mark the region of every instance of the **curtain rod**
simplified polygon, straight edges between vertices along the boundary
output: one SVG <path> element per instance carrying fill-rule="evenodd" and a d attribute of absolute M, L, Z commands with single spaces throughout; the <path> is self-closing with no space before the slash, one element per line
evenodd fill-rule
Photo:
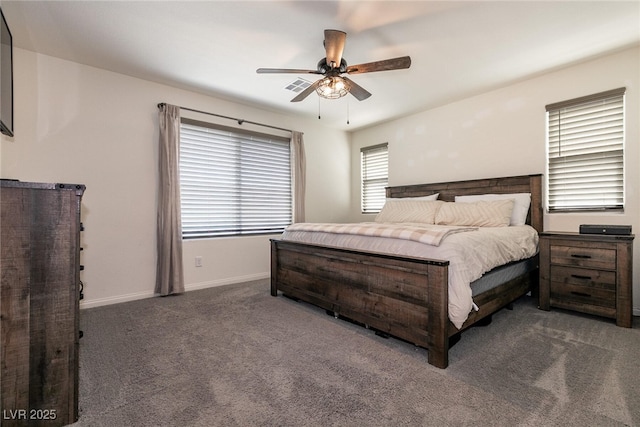
<path fill-rule="evenodd" d="M 232 117 L 222 115 L 189 108 L 187 107 L 178 106 L 180 109 L 217 117 L 231 120 L 236 121 L 240 125 L 246 123 L 265 127 L 278 130 L 289 132 L 293 133 L 293 131 L 289 129 L 282 128 L 260 123 Z M 167 104 L 165 103 L 159 103 L 156 107 L 161 108 Z"/>

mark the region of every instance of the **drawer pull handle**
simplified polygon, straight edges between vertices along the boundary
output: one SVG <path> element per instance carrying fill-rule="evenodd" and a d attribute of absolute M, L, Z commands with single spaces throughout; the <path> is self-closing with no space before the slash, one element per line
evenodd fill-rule
<path fill-rule="evenodd" d="M 591 297 L 591 295 L 586 293 L 574 291 L 571 291 L 571 294 L 578 296 L 587 297 Z"/>
<path fill-rule="evenodd" d="M 579 279 L 588 280 L 592 279 L 591 278 L 590 276 L 586 276 L 573 274 L 572 273 L 571 277 Z"/>
<path fill-rule="evenodd" d="M 590 255 L 576 254 L 571 254 L 571 257 L 575 258 L 584 259 L 590 259 L 591 257 Z"/>

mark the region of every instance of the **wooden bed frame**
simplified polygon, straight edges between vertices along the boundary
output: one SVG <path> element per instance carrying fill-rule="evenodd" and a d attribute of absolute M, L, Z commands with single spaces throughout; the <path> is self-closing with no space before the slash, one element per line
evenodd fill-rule
<path fill-rule="evenodd" d="M 528 292 L 537 278 L 537 272 L 528 273 L 473 297 L 480 310 L 472 313 L 459 330 L 448 319 L 448 261 L 398 256 L 273 239 L 271 243 L 271 295 L 277 296 L 279 291 L 289 296 L 312 304 L 382 332 L 405 340 L 428 349 L 428 363 L 442 369 L 448 366 L 449 338 L 507 305 Z M 540 232 L 543 224 L 541 192 L 542 175 L 521 176 L 391 187 L 386 188 L 387 197 L 414 197 L 440 193 L 439 199 L 452 202 L 457 195 L 520 193 L 531 193 L 531 203 L 527 223 Z"/>

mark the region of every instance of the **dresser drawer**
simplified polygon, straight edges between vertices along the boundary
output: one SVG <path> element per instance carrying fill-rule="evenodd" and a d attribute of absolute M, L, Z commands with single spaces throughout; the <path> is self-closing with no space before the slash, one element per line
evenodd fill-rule
<path fill-rule="evenodd" d="M 550 245 L 550 260 L 552 265 L 561 265 L 590 268 L 616 270 L 616 249 L 557 245 Z"/>

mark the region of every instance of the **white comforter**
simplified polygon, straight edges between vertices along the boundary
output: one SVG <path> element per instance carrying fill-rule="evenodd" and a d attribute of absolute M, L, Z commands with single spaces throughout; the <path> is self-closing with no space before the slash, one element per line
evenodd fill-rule
<path fill-rule="evenodd" d="M 285 230 L 282 240 L 290 240 L 369 251 L 450 261 L 448 294 L 449 300 L 449 318 L 456 327 L 460 328 L 474 307 L 470 283 L 495 267 L 515 261 L 531 257 L 537 252 L 538 234 L 531 226 L 493 227 L 481 227 L 474 231 L 450 234 L 440 242 L 439 247 L 409 240 L 361 235 L 344 234 L 310 231 L 295 231 Z"/>

